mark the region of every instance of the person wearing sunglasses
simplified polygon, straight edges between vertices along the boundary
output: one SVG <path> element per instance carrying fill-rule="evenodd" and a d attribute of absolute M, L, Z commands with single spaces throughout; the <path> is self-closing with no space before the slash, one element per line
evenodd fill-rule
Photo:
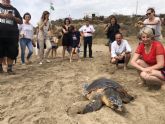
<path fill-rule="evenodd" d="M 144 21 L 143 23 L 145 27 L 148 27 L 154 29 L 154 34 L 155 36 L 154 35 L 155 40 L 156 40 L 160 41 L 162 36 L 161 31 L 161 22 L 160 18 L 155 16 L 155 12 L 154 8 L 148 8 L 147 11 L 146 15 L 147 17 Z"/>

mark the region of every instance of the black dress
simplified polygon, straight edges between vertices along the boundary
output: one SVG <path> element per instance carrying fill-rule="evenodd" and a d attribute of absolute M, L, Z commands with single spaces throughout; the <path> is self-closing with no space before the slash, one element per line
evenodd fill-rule
<path fill-rule="evenodd" d="M 66 31 L 68 31 L 68 33 L 61 32 L 63 33 L 62 43 L 62 46 L 71 46 L 71 42 L 69 30 L 69 26 L 68 29 L 64 26 L 63 25 L 63 29 Z"/>
<path fill-rule="evenodd" d="M 76 32 L 71 32 L 71 37 L 72 43 L 71 44 L 72 48 L 78 48 L 78 47 L 80 40 L 80 32 L 78 31 L 74 31 Z"/>

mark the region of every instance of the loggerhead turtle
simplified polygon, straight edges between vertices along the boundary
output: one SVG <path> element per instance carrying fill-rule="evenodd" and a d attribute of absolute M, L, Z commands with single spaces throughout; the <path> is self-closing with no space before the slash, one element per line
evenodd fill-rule
<path fill-rule="evenodd" d="M 84 109 L 80 112 L 83 114 L 94 111 L 99 110 L 102 106 L 104 104 L 109 107 L 116 111 L 121 112 L 125 111 L 124 110 L 123 107 L 123 103 L 129 103 L 132 99 L 133 101 L 134 97 L 128 94 L 126 90 L 118 83 L 112 80 L 104 78 L 100 78 L 92 82 L 91 84 L 87 85 L 84 86 L 84 96 L 91 101 L 89 103 L 82 108 Z"/>

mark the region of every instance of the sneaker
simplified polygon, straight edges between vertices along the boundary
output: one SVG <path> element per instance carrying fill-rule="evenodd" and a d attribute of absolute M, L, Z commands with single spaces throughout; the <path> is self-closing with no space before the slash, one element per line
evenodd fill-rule
<path fill-rule="evenodd" d="M 47 59 L 46 62 L 48 63 L 52 62 L 51 61 Z"/>
<path fill-rule="evenodd" d="M 25 66 L 27 64 L 23 63 L 21 65 Z"/>
<path fill-rule="evenodd" d="M 39 62 L 40 65 L 42 65 L 42 62 Z"/>

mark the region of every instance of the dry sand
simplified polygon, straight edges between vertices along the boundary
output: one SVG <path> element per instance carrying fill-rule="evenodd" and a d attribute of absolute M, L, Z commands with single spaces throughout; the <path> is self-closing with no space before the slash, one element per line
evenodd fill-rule
<path fill-rule="evenodd" d="M 63 61 L 60 57 L 53 59 L 51 63 L 46 63 L 42 65 L 38 64 L 34 55 L 33 58 L 34 63 L 32 65 L 28 65 L 22 66 L 19 62 L 13 67 L 17 74 L 13 75 L 1 74 L 0 77 L 0 124 L 165 124 L 165 91 L 157 90 L 153 89 L 151 90 L 147 87 L 141 86 L 137 84 L 141 82 L 138 76 L 137 71 L 129 65 L 129 69 L 127 71 L 123 71 L 122 65 L 118 70 L 115 70 L 114 66 L 109 63 L 109 56 L 108 49 L 105 45 L 96 44 L 98 45 L 93 45 L 94 59 L 84 59 L 80 62 L 74 61 L 71 63 L 69 63 L 69 58 Z M 100 77 L 104 77 L 112 79 L 118 82 L 126 88 L 130 94 L 136 96 L 135 101 L 124 105 L 127 109 L 127 113 L 123 115 L 118 114 L 113 111 L 108 107 L 104 106 L 98 111 L 82 115 L 78 115 L 70 116 L 67 112 L 68 108 L 78 101 L 82 100 L 82 86 L 85 82 L 89 83 L 96 79 Z M 130 43 L 134 48 L 135 43 Z"/>

